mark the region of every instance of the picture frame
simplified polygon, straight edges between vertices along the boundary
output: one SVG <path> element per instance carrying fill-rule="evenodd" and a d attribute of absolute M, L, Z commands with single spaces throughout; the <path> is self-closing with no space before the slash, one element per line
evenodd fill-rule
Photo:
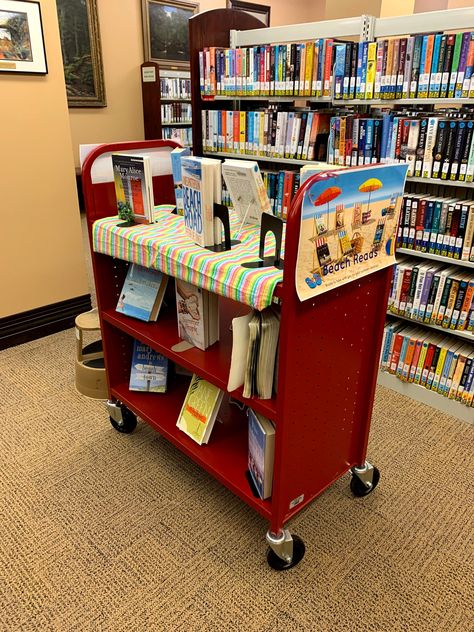
<path fill-rule="evenodd" d="M 0 73 L 39 75 L 44 75 L 48 73 L 40 3 L 34 0 L 0 0 Z"/>
<path fill-rule="evenodd" d="M 199 3 L 189 0 L 142 0 L 142 9 L 144 52 L 144 60 L 157 62 L 161 68 L 171 68 L 176 69 L 189 68 L 190 60 L 189 55 L 188 20 L 199 11 Z"/>
<path fill-rule="evenodd" d="M 270 13 L 271 7 L 266 5 L 256 4 L 252 2 L 248 2 L 243 0 L 227 0 L 227 9 L 233 9 L 243 11 L 253 16 L 259 20 L 263 23 L 265 27 L 270 27 Z"/>
<path fill-rule="evenodd" d="M 69 108 L 106 107 L 106 99 L 98 14 L 97 5 L 97 0 L 56 0 L 65 78 L 68 103 Z"/>

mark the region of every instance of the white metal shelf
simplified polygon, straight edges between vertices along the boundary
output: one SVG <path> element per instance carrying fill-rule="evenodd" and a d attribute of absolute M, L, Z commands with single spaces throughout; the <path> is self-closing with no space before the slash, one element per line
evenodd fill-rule
<path fill-rule="evenodd" d="M 232 152 L 225 152 L 203 151 L 203 155 L 209 156 L 220 157 L 224 157 L 238 159 L 244 159 L 277 163 L 286 164 L 302 165 L 311 164 L 316 161 L 301 160 L 297 159 L 290 159 L 271 157 L 254 155 L 252 154 L 243 154 Z"/>
<path fill-rule="evenodd" d="M 165 122 L 167 123 L 162 123 L 162 127 L 180 127 L 191 126 L 192 124 L 192 122 Z"/>
<path fill-rule="evenodd" d="M 341 99 L 333 100 L 333 104 L 358 105 L 428 105 L 438 105 L 442 104 L 453 105 L 474 105 L 474 98 L 401 98 L 399 99 Z"/>
<path fill-rule="evenodd" d="M 191 102 L 191 98 L 187 99 L 177 98 L 161 98 L 161 102 L 164 103 L 189 103 Z"/>
<path fill-rule="evenodd" d="M 455 264 L 465 268 L 474 269 L 474 262 L 467 261 L 461 260 L 439 255 L 434 254 L 426 252 L 422 252 L 415 250 L 404 248 L 397 248 L 397 254 L 401 254 L 412 255 L 419 258 L 432 260 L 445 263 L 451 265 Z"/>
<path fill-rule="evenodd" d="M 427 405 L 452 416 L 467 422 L 474 423 L 474 408 L 466 406 L 459 402 L 448 398 L 417 384 L 402 381 L 392 374 L 388 372 L 379 370 L 378 374 L 377 383 L 380 385 L 395 391 L 405 396 Z"/>
<path fill-rule="evenodd" d="M 318 97 L 294 95 L 282 96 L 271 96 L 267 95 L 253 96 L 219 95 L 202 98 L 203 103 L 217 101 L 236 101 L 236 100 L 281 102 L 292 102 L 299 100 L 320 103 L 318 102 L 327 103 L 331 103 L 332 101 L 331 97 Z"/>
<path fill-rule="evenodd" d="M 394 313 L 390 311 L 387 311 L 387 315 L 396 318 L 404 320 L 408 322 L 435 330 L 439 331 L 446 334 L 451 334 L 456 337 L 464 339 L 474 344 L 474 333 L 467 331 L 460 331 L 444 328 L 440 326 L 432 324 L 426 323 L 412 319 L 408 317 Z"/>
<path fill-rule="evenodd" d="M 422 13 L 416 13 L 411 15 L 381 18 L 375 18 L 373 34 L 375 38 L 400 35 L 404 35 L 462 30 L 470 29 L 474 23 L 474 6 L 464 8 L 439 11 L 433 11 Z"/>
<path fill-rule="evenodd" d="M 434 178 L 430 178 L 416 177 L 412 176 L 407 178 L 407 182 L 411 182 L 429 184 L 433 184 L 443 186 L 447 186 L 467 188 L 474 188 L 474 182 L 455 181 L 447 180 L 443 180 Z"/>

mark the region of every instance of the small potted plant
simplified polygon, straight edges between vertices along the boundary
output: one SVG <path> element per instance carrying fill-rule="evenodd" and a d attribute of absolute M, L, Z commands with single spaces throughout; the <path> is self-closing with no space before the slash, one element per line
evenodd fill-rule
<path fill-rule="evenodd" d="M 117 225 L 120 227 L 127 227 L 135 225 L 133 212 L 131 207 L 129 203 L 120 201 L 118 204 L 118 216 L 122 221 L 122 223 Z"/>

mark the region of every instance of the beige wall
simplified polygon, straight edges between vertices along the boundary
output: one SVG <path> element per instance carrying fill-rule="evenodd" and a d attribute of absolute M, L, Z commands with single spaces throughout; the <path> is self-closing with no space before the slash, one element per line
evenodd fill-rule
<path fill-rule="evenodd" d="M 0 182 L 1 201 L 0 262 L 2 285 L 0 304 L 0 318 L 88 293 L 81 238 L 80 217 L 76 194 L 71 142 L 55 2 L 48 0 L 40 0 L 49 73 L 44 76 L 26 76 L 2 75 L 0 79 L 0 119 L 1 137 Z"/>
<path fill-rule="evenodd" d="M 83 144 L 142 139 L 144 134 L 139 66 L 143 61 L 143 48 L 141 14 L 141 0 L 99 0 L 98 5 L 107 104 L 106 108 L 70 108 L 69 113 L 75 165 L 79 167 L 79 145 Z M 262 4 L 269 4 L 271 8 L 271 22 L 273 26 L 323 19 L 324 11 L 324 1 L 310 2 L 306 0 L 267 0 Z M 225 0 L 200 0 L 200 11 L 225 7 Z"/>

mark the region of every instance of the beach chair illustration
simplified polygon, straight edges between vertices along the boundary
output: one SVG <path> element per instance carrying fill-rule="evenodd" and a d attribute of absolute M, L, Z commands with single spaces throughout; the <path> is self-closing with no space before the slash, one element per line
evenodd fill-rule
<path fill-rule="evenodd" d="M 362 224 L 362 205 L 359 203 L 355 203 L 353 209 L 352 227 L 353 229 L 360 228 Z"/>
<path fill-rule="evenodd" d="M 331 262 L 331 256 L 328 244 L 326 238 L 322 237 L 315 240 L 315 248 L 313 254 L 313 269 L 310 271 L 313 273 L 321 274 L 321 268 Z"/>
<path fill-rule="evenodd" d="M 338 239 L 339 247 L 341 251 L 341 257 L 345 257 L 353 253 L 353 248 L 350 240 L 345 229 L 341 229 L 343 230 L 338 231 L 337 236 L 338 234 Z"/>
<path fill-rule="evenodd" d="M 372 246 L 372 251 L 379 251 L 382 246 L 383 237 L 385 226 L 385 216 L 378 221 L 375 231 Z"/>
<path fill-rule="evenodd" d="M 336 204 L 335 223 L 335 229 L 337 230 L 343 228 L 344 228 L 344 204 L 338 204 L 337 206 Z"/>
<path fill-rule="evenodd" d="M 381 212 L 382 217 L 393 217 L 395 213 L 395 212 L 397 197 L 396 195 L 392 195 L 388 206 L 383 208 Z"/>

